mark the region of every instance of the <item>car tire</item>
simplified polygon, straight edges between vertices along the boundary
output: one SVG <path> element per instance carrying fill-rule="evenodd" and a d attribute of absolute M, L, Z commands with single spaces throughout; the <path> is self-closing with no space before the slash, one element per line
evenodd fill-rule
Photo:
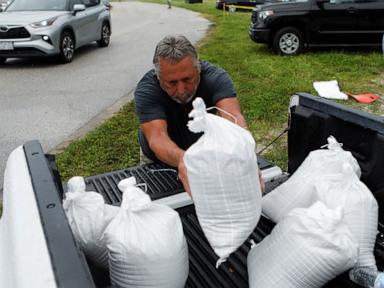
<path fill-rule="evenodd" d="M 97 42 L 100 48 L 101 47 L 107 47 L 109 45 L 110 41 L 110 37 L 111 33 L 110 26 L 107 22 L 104 22 L 101 29 L 101 39 L 98 41 Z"/>
<path fill-rule="evenodd" d="M 75 48 L 75 43 L 74 36 L 68 31 L 64 31 L 61 36 L 60 43 L 60 52 L 59 56 L 62 63 L 67 63 L 71 62 L 74 56 Z"/>
<path fill-rule="evenodd" d="M 0 57 L 0 65 L 4 64 L 6 62 L 7 58 L 4 57 Z"/>
<path fill-rule="evenodd" d="M 277 54 L 284 55 L 288 56 L 295 55 L 302 53 L 304 46 L 303 38 L 302 34 L 300 30 L 294 27 L 288 27 L 280 29 L 276 32 L 273 38 L 272 49 Z"/>

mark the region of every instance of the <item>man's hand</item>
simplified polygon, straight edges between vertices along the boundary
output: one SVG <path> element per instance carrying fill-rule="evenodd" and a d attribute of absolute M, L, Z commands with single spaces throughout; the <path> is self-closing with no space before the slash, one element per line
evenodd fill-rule
<path fill-rule="evenodd" d="M 159 160 L 173 167 L 177 167 L 178 171 L 178 176 L 183 185 L 186 192 L 191 196 L 191 192 L 188 181 L 186 169 L 183 159 L 185 151 L 179 148 L 170 138 L 167 131 L 167 125 L 166 120 L 154 120 L 149 122 L 143 123 L 140 126 L 148 142 L 149 146 Z"/>
<path fill-rule="evenodd" d="M 183 185 L 183 186 L 185 190 L 189 195 L 191 198 L 192 196 L 188 180 L 186 167 L 185 167 L 183 159 L 183 157 L 181 157 L 181 159 L 178 165 L 178 176 Z"/>
<path fill-rule="evenodd" d="M 258 171 L 260 186 L 262 194 L 265 192 L 265 183 L 262 177 L 261 171 L 259 169 Z"/>

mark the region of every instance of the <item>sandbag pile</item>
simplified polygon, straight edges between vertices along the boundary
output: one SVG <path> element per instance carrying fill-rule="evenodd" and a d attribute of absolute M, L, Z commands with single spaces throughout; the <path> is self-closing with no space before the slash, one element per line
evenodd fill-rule
<path fill-rule="evenodd" d="M 208 113 L 202 98 L 198 98 L 193 101 L 193 110 L 189 115 L 192 119 L 188 124 L 189 130 L 195 133 L 205 133 L 185 152 L 184 161 L 198 219 L 204 233 L 215 253 L 220 257 L 217 263 L 216 268 L 246 240 L 258 223 L 261 212 L 261 195 L 257 162 L 255 151 L 255 142 L 250 132 L 221 117 Z"/>
<path fill-rule="evenodd" d="M 104 237 L 110 256 L 109 268 L 112 284 L 118 287 L 136 287 L 177 288 L 184 287 L 189 272 L 188 255 L 188 250 L 180 218 L 177 212 L 169 207 L 152 203 L 148 195 L 136 186 L 135 177 L 122 180 L 118 185 L 119 189 L 123 192 L 123 198 L 120 210 L 105 230 Z"/>
<path fill-rule="evenodd" d="M 369 271 L 375 273 L 377 269 L 373 252 L 376 238 L 378 219 L 378 205 L 370 190 L 360 180 L 361 172 L 358 163 L 351 153 L 343 150 L 341 145 L 332 136 L 328 138 L 328 149 L 312 151 L 309 155 L 289 180 L 272 191 L 263 198 L 262 207 L 263 213 L 277 223 L 280 223 L 289 212 L 296 208 L 305 208 L 310 206 L 317 201 L 321 201 L 324 205 L 330 209 L 335 209 L 342 206 L 344 210 L 344 220 L 354 239 L 358 244 L 359 248 L 359 252 L 356 264 L 349 274 L 353 275 L 355 272 L 361 274 L 361 271 Z M 356 282 L 357 277 L 349 277 Z"/>
<path fill-rule="evenodd" d="M 321 287 L 339 274 L 353 267 L 358 256 L 358 245 L 343 220 L 344 215 L 343 208 L 329 209 L 319 201 L 308 208 L 298 208 L 293 210 L 276 225 L 269 236 L 251 249 L 247 257 L 250 288 L 269 288 L 273 287 L 296 288 L 314 288 Z"/>
<path fill-rule="evenodd" d="M 118 212 L 118 208 L 110 205 L 106 205 L 103 198 L 99 193 L 93 192 L 87 192 L 85 182 L 83 177 L 76 176 L 70 179 L 67 184 L 67 192 L 63 201 L 63 207 L 75 238 L 78 242 L 80 246 L 90 260 L 97 266 L 107 269 L 108 267 L 108 252 L 105 244 L 102 239 L 102 234 L 109 223 Z"/>
<path fill-rule="evenodd" d="M 105 204 L 102 196 L 98 192 L 85 192 L 86 186 L 83 177 L 72 177 L 67 184 L 68 190 L 62 203 L 75 238 L 86 255 L 93 263 L 102 268 L 109 269 L 112 284 L 118 287 L 150 287 L 179 288 L 184 287 L 189 271 L 188 249 L 180 218 L 177 212 L 169 207 L 152 203 L 148 195 L 139 188 L 134 177 L 128 178 L 119 182 L 118 187 L 123 193 L 123 200 L 120 208 Z"/>

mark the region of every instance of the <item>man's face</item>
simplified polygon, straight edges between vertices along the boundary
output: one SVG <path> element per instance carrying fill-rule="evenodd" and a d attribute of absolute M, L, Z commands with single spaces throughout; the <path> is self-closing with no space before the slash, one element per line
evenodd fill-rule
<path fill-rule="evenodd" d="M 195 95 L 200 79 L 200 75 L 198 69 L 194 66 L 192 58 L 189 56 L 176 63 L 172 63 L 166 59 L 161 58 L 159 62 L 160 66 L 160 71 L 159 80 L 161 88 L 174 100 L 179 103 L 182 104 L 188 103 L 193 97 Z"/>

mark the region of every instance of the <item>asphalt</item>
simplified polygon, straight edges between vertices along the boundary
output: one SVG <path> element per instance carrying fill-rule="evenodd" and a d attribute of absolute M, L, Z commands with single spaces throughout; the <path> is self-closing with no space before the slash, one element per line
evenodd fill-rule
<path fill-rule="evenodd" d="M 123 105 L 132 99 L 135 86 L 145 72 L 152 67 L 152 57 L 156 43 L 167 34 L 183 34 L 195 44 L 204 37 L 211 23 L 195 12 L 174 7 L 168 10 L 165 0 L 164 5 L 130 1 L 132 2 L 112 2 L 112 25 L 113 33 L 110 46 L 102 49 L 95 44 L 91 44 L 78 50 L 73 62 L 65 65 L 59 64 L 53 59 L 34 59 L 28 60 L 10 59 L 0 70 L 0 187 L 2 187 L 6 159 L 12 150 L 30 140 L 38 139 L 42 145 L 44 150 L 54 152 L 64 147 L 74 139 L 81 137 L 118 110 Z"/>

